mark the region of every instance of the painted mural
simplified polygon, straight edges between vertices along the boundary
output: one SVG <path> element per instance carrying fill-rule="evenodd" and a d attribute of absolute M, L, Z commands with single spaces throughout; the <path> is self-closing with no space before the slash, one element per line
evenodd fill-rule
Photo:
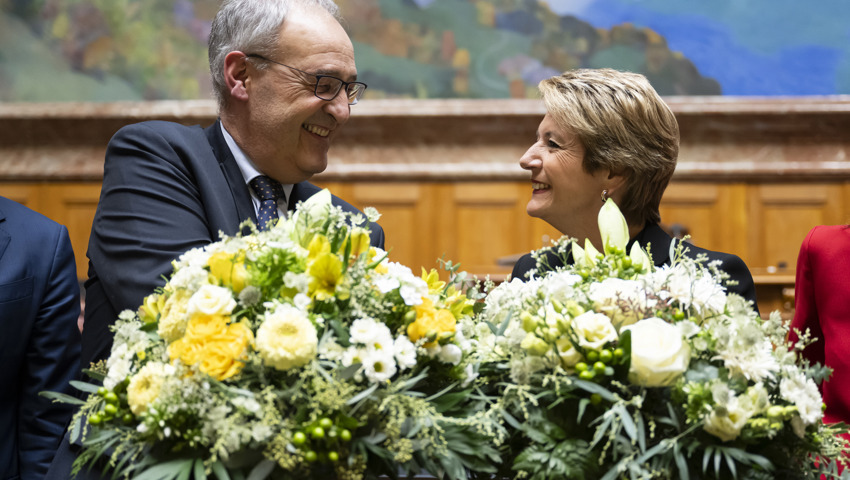
<path fill-rule="evenodd" d="M 662 95 L 751 95 L 782 96 L 850 94 L 850 2 L 839 0 L 800 2 L 796 0 L 702 0 L 693 3 L 676 0 L 337 0 L 353 41 L 360 78 L 369 85 L 365 98 L 534 98 L 539 80 L 571 68 L 608 67 L 644 73 Z M 211 98 L 205 41 L 219 0 L 0 0 L 0 101 L 101 101 Z"/>

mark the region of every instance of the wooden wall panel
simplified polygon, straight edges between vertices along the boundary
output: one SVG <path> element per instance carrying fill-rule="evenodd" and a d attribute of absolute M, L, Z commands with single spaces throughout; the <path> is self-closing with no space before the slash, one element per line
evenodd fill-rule
<path fill-rule="evenodd" d="M 748 253 L 747 242 L 746 199 L 746 188 L 743 184 L 671 183 L 665 192 L 660 209 L 662 223 L 669 227 L 677 224 L 687 230 L 694 244 L 707 249 L 735 254 L 747 261 Z"/>
<path fill-rule="evenodd" d="M 749 187 L 748 195 L 749 243 L 751 247 L 751 267 L 764 268 L 785 265 L 787 269 L 794 271 L 800 245 L 806 234 L 814 225 L 842 223 L 846 221 L 846 203 L 844 199 L 844 186 L 840 184 L 783 184 L 779 185 L 753 185 Z"/>
<path fill-rule="evenodd" d="M 93 220 L 95 214 L 100 193 L 100 184 L 80 183 L 72 184 L 48 184 L 42 188 L 42 197 L 43 213 L 54 220 L 65 225 L 69 232 L 77 266 L 77 276 L 82 279 L 87 278 L 88 263 L 86 253 Z"/>
<path fill-rule="evenodd" d="M 41 206 L 40 202 L 41 196 L 41 189 L 40 184 L 34 183 L 0 183 L 0 195 L 28 207 L 33 210 L 41 212 Z"/>

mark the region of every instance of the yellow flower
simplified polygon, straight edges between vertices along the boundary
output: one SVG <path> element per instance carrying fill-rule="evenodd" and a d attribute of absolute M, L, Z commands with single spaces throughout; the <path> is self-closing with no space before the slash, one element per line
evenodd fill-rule
<path fill-rule="evenodd" d="M 332 297 L 336 294 L 337 288 L 342 278 L 342 262 L 334 253 L 321 253 L 308 265 L 308 272 L 311 278 L 308 293 L 310 297 L 320 300 L 325 300 Z M 344 294 L 339 296 L 345 298 Z"/>
<path fill-rule="evenodd" d="M 239 255 L 225 252 L 218 252 L 210 256 L 208 263 L 211 275 L 220 281 L 222 285 L 229 287 L 236 293 L 241 292 L 247 284 L 248 280 L 248 272 L 244 263 L 244 254 L 240 253 Z"/>
<path fill-rule="evenodd" d="M 350 255 L 356 258 L 362 254 L 370 250 L 370 238 L 367 231 L 363 228 L 357 227 L 352 230 L 350 235 L 351 249 Z"/>
<path fill-rule="evenodd" d="M 169 345 L 167 350 L 171 361 L 178 359 L 185 365 L 193 365 L 197 363 L 202 356 L 205 345 L 205 340 L 187 337 L 183 337 Z"/>
<path fill-rule="evenodd" d="M 416 320 L 409 325 L 407 329 L 408 336 L 412 342 L 416 342 L 423 338 L 429 340 L 424 346 L 429 347 L 435 345 L 435 341 L 440 338 L 443 334 L 453 334 L 456 330 L 456 319 L 449 310 L 443 309 L 436 309 L 431 300 L 427 298 L 423 298 L 423 303 L 415 307 L 416 313 Z"/>
<path fill-rule="evenodd" d="M 191 293 L 183 289 L 178 289 L 170 294 L 163 305 L 157 331 L 160 337 L 168 342 L 172 342 L 179 338 L 184 334 L 188 320 L 187 313 L 188 302 L 191 297 Z"/>
<path fill-rule="evenodd" d="M 268 315 L 258 329 L 257 334 L 256 347 L 265 364 L 280 370 L 286 370 L 306 364 L 316 356 L 318 340 L 316 329 L 312 322 L 300 310 L 291 306 L 285 305 L 280 307 L 273 313 Z"/>
<path fill-rule="evenodd" d="M 308 261 L 311 261 L 322 255 L 330 252 L 330 242 L 325 236 L 320 234 L 316 234 L 309 243 L 308 248 Z"/>
<path fill-rule="evenodd" d="M 210 315 L 195 313 L 190 319 L 186 328 L 185 337 L 200 339 L 204 339 L 224 332 L 227 328 L 228 317 L 221 315 Z"/>
<path fill-rule="evenodd" d="M 230 378 L 240 372 L 245 363 L 241 359 L 254 338 L 250 329 L 242 322 L 229 325 L 225 333 L 216 335 L 208 339 L 204 346 L 199 366 L 199 370 L 220 381 Z"/>
<path fill-rule="evenodd" d="M 160 392 L 162 386 L 167 376 L 173 372 L 173 368 L 167 365 L 157 362 L 152 362 L 143 366 L 140 371 L 131 377 L 127 390 L 127 400 L 131 410 L 135 415 L 139 415 L 144 412 L 149 404 L 156 400 Z"/>
<path fill-rule="evenodd" d="M 438 271 L 432 268 L 428 273 L 422 266 L 421 271 L 422 271 L 421 278 L 426 282 L 428 286 L 429 292 L 433 294 L 440 294 L 445 287 L 445 282 L 440 280 Z"/>
<path fill-rule="evenodd" d="M 165 295 L 158 294 L 154 293 L 154 294 L 149 295 L 144 299 L 143 304 L 139 309 L 138 314 L 139 318 L 145 323 L 153 323 L 157 321 L 165 305 L 166 299 Z"/>

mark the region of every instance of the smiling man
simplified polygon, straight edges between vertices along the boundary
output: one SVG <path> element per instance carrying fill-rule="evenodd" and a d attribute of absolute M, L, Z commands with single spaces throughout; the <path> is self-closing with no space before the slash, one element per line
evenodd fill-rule
<path fill-rule="evenodd" d="M 218 240 L 220 232 L 233 236 L 243 221 L 251 219 L 262 228 L 320 190 L 306 181 L 327 167 L 327 153 L 334 137 L 350 118 L 350 106 L 357 103 L 367 86 L 357 80 L 353 45 L 339 22 L 337 6 L 331 0 L 225 0 L 213 22 L 209 42 L 210 69 L 219 109 L 219 120 L 207 128 L 152 120 L 119 129 L 107 147 L 101 195 L 92 228 L 87 254 L 89 261 L 81 365 L 109 358 L 113 337 L 110 327 L 123 309 L 135 310 L 172 270 L 171 261 L 187 251 Z M 66 438 L 47 478 L 68 478 L 75 451 Z M 382 229 L 373 223 L 371 245 L 384 248 Z M 333 203 L 347 210 L 356 211 L 351 205 L 333 196 Z M 79 475 L 97 477 L 96 471 Z"/>

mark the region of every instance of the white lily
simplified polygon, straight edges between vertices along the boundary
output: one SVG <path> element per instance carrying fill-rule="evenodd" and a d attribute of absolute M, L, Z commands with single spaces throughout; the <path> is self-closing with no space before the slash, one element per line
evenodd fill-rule
<path fill-rule="evenodd" d="M 641 248 L 637 241 L 632 246 L 629 255 L 631 259 L 632 264 L 636 271 L 639 271 L 650 268 L 650 260 L 648 256 L 645 251 Z"/>
<path fill-rule="evenodd" d="M 606 254 L 612 253 L 617 249 L 624 252 L 629 239 L 629 235 L 627 222 L 617 206 L 609 197 L 600 210 L 598 217 L 598 222 L 603 244 L 603 248 Z"/>

